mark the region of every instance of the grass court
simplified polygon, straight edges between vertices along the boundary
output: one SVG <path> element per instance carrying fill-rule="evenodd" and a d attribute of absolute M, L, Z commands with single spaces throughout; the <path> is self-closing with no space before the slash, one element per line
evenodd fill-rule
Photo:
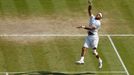
<path fill-rule="evenodd" d="M 98 65 L 97 61 L 93 55 L 91 50 L 89 50 L 85 57 L 85 65 L 78 65 L 74 62 L 79 59 L 81 50 L 85 37 L 86 31 L 76 29 L 75 27 L 84 24 L 88 24 L 88 18 L 87 9 L 88 5 L 87 0 L 0 0 L 0 58 L 0 75 L 134 75 L 133 69 L 134 69 L 133 63 L 134 63 L 133 59 L 134 55 L 133 47 L 134 41 L 134 33 L 133 35 L 134 29 L 134 9 L 133 0 L 93 0 L 93 13 L 102 12 L 104 17 L 102 21 L 102 26 L 100 32 L 100 40 L 99 44 L 98 51 L 103 60 L 103 69 L 98 70 Z M 49 34 L 53 34 L 54 36 L 49 36 Z M 29 36 L 31 35 L 39 35 L 37 36 Z M 55 36 L 60 34 L 61 36 Z M 72 36 L 66 36 L 71 34 Z M 81 34 L 83 36 L 77 36 Z M 62 35 L 67 35 L 63 37 Z"/>

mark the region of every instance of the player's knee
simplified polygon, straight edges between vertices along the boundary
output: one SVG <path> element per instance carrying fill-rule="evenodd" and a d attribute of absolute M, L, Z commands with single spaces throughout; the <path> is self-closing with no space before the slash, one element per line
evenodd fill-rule
<path fill-rule="evenodd" d="M 95 50 L 93 50 L 93 54 L 97 56 L 98 54 L 99 53 Z"/>
<path fill-rule="evenodd" d="M 98 48 L 94 47 L 93 50 L 96 50 Z"/>
<path fill-rule="evenodd" d="M 89 48 L 83 47 L 82 46 L 82 50 L 87 50 Z"/>

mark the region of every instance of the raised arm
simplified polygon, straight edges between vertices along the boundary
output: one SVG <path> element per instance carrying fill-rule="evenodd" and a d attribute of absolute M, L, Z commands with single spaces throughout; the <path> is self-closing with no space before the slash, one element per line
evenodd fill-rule
<path fill-rule="evenodd" d="M 92 7 L 90 4 L 88 7 L 88 13 L 91 18 L 92 12 L 91 11 Z"/>
<path fill-rule="evenodd" d="M 96 29 L 96 26 L 92 25 L 88 26 L 89 27 L 82 25 L 75 28 L 82 28 L 88 30 L 92 30 Z M 92 4 L 91 0 L 88 0 L 89 6 L 88 7 L 88 11 L 89 17 L 92 17 L 92 11 L 91 13 L 92 8 Z"/>
<path fill-rule="evenodd" d="M 83 25 L 76 28 L 82 28 L 88 30 L 92 30 L 96 29 L 96 26 L 92 25 L 88 26 L 88 27 Z"/>
<path fill-rule="evenodd" d="M 88 8 L 88 13 L 91 18 L 92 12 L 91 13 L 92 8 L 92 4 L 91 0 L 88 0 L 89 5 Z"/>

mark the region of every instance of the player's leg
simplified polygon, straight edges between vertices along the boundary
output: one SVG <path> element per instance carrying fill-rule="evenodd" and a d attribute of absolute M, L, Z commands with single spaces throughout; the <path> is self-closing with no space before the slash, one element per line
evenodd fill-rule
<path fill-rule="evenodd" d="M 88 48 L 83 47 L 82 49 L 81 56 L 82 57 L 84 57 L 86 53 Z"/>
<path fill-rule="evenodd" d="M 79 61 L 76 61 L 76 63 L 80 64 L 84 64 L 84 57 L 89 47 L 89 43 L 90 43 L 88 39 L 88 36 L 85 41 L 84 45 L 81 52 L 81 56 Z"/>
<path fill-rule="evenodd" d="M 99 68 L 102 68 L 102 60 L 99 55 L 96 49 L 97 48 L 93 48 L 93 54 L 95 55 L 99 62 Z"/>
<path fill-rule="evenodd" d="M 87 48 L 83 47 L 82 49 L 81 56 L 79 61 L 76 61 L 77 64 L 84 64 L 84 57 L 87 51 Z"/>
<path fill-rule="evenodd" d="M 93 54 L 95 55 L 99 62 L 99 68 L 102 68 L 102 60 L 99 55 L 97 51 L 98 44 L 99 40 L 99 38 L 93 38 L 92 46 L 93 50 Z"/>

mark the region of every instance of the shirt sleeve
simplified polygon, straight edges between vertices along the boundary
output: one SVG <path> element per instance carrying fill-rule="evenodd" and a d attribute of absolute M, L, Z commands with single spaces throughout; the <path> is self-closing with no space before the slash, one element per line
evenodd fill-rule
<path fill-rule="evenodd" d="M 95 17 L 92 13 L 91 18 L 95 18 Z"/>
<path fill-rule="evenodd" d="M 90 18 L 89 23 L 90 24 L 92 25 L 95 19 L 95 16 L 92 14 Z"/>

